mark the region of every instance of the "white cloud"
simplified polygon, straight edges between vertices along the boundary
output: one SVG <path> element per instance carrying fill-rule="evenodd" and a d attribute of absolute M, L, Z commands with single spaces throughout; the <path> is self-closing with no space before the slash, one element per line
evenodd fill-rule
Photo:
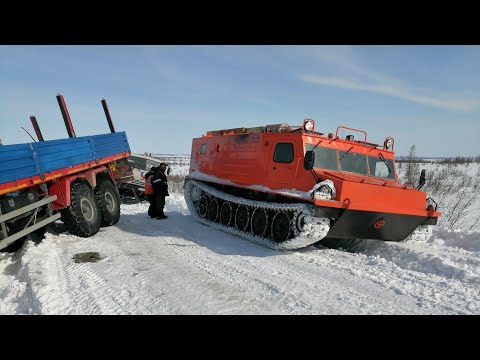
<path fill-rule="evenodd" d="M 480 108 L 480 98 L 472 96 L 471 94 L 458 94 L 440 93 L 436 90 L 414 87 L 402 80 L 370 69 L 362 64 L 366 59 L 362 59 L 362 53 L 352 46 L 345 46 L 306 46 L 302 47 L 305 55 L 311 57 L 311 59 L 319 61 L 323 64 L 332 66 L 341 74 L 338 76 L 330 76 L 330 77 L 318 75 L 312 73 L 300 75 L 299 78 L 303 81 L 315 84 L 340 88 L 344 89 L 364 91 L 395 97 L 433 107 L 443 109 L 461 111 L 472 111 Z"/>
<path fill-rule="evenodd" d="M 458 99 L 458 95 L 424 95 L 419 93 L 414 90 L 409 89 L 399 86 L 394 86 L 383 83 L 367 83 L 356 79 L 352 79 L 335 77 L 325 77 L 314 75 L 301 75 L 300 79 L 304 81 L 320 85 L 330 86 L 339 88 L 364 91 L 373 92 L 396 97 L 429 106 L 451 110 L 470 111 L 477 109 L 480 104 L 477 98 L 476 100 L 466 98 Z"/>

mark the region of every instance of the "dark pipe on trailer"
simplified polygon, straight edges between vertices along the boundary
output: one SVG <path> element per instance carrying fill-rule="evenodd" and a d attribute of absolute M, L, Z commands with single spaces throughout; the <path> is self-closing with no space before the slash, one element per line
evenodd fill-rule
<path fill-rule="evenodd" d="M 115 130 L 113 122 L 105 99 L 102 99 L 101 102 L 106 116 L 107 120 L 111 133 L 115 133 Z"/>
<path fill-rule="evenodd" d="M 36 134 L 39 141 L 44 141 L 44 139 L 35 116 L 31 115 L 30 118 L 31 122 Z"/>
<path fill-rule="evenodd" d="M 58 103 L 63 117 L 67 131 L 68 134 L 70 138 L 76 137 L 75 133 L 69 114 L 63 97 L 61 94 L 57 94 L 56 98 L 57 98 Z"/>

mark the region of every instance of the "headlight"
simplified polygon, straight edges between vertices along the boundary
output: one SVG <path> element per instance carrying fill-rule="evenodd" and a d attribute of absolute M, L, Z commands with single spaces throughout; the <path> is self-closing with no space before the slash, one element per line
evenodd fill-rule
<path fill-rule="evenodd" d="M 325 180 L 321 182 L 317 184 L 316 184 L 312 190 L 312 195 L 311 195 L 313 199 L 324 200 L 330 200 L 336 196 L 336 192 L 335 187 L 332 181 L 330 180 Z"/>
<path fill-rule="evenodd" d="M 312 120 L 308 120 L 304 122 L 304 127 L 305 131 L 310 132 L 312 132 L 314 129 L 314 122 Z"/>
<path fill-rule="evenodd" d="M 387 149 L 387 150 L 391 148 L 393 143 L 393 139 L 389 138 L 387 138 L 384 143 L 385 149 Z"/>
<path fill-rule="evenodd" d="M 316 199 L 322 199 L 331 200 L 332 196 L 332 190 L 328 185 L 324 185 L 320 187 L 320 188 L 313 192 L 313 198 Z"/>
<path fill-rule="evenodd" d="M 428 212 L 432 212 L 437 210 L 437 206 L 438 206 L 436 202 L 430 197 L 429 196 L 426 200 L 426 209 Z"/>

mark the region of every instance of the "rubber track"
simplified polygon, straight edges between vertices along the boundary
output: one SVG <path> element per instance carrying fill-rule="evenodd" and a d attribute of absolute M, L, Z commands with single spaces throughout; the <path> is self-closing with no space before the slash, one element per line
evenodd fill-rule
<path fill-rule="evenodd" d="M 294 204 L 286 203 L 274 203 L 250 200 L 228 194 L 207 185 L 199 181 L 189 179 L 185 183 L 184 194 L 187 205 L 192 216 L 198 221 L 215 229 L 223 231 L 246 239 L 251 241 L 276 250 L 289 250 L 303 248 L 321 240 L 326 236 L 330 228 L 330 220 L 327 218 L 318 218 L 312 216 L 311 206 L 303 203 Z M 230 226 L 225 226 L 220 223 L 213 222 L 198 215 L 197 210 L 191 197 L 192 191 L 195 187 L 200 189 L 211 197 L 224 200 L 234 204 L 247 206 L 251 209 L 262 208 L 268 211 L 283 211 L 290 215 L 290 227 L 293 231 L 294 237 L 283 242 L 279 243 L 275 242 L 268 238 L 257 236 L 249 232 L 245 232 Z M 299 232 L 296 225 L 298 216 L 304 216 L 304 223 L 303 230 Z"/>

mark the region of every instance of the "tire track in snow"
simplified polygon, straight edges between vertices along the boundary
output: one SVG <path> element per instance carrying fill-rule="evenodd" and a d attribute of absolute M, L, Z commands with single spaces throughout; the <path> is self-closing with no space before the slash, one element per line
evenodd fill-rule
<path fill-rule="evenodd" d="M 249 294 L 278 307 L 271 309 L 276 313 L 339 313 L 339 309 L 345 313 L 429 313 L 430 309 L 422 306 L 417 297 L 412 297 L 390 284 L 398 282 L 394 272 L 391 278 L 375 278 L 359 276 L 366 264 L 356 259 L 355 255 L 346 253 L 348 257 L 337 257 L 336 261 L 344 262 L 344 265 L 330 266 L 332 259 L 327 256 L 319 262 L 307 258 L 307 264 L 298 262 L 294 257 L 282 257 L 286 263 L 271 261 L 278 252 L 265 252 L 269 250 L 198 224 L 189 226 L 189 217 L 173 216 L 168 221 L 168 230 L 163 227 L 166 222 L 159 224 L 140 217 L 139 221 L 150 226 L 142 230 L 142 235 L 156 237 L 166 234 L 172 242 L 170 246 L 175 247 L 176 257 L 186 260 L 218 281 L 226 282 L 229 286 L 243 289 L 244 295 Z M 238 265 L 225 263 L 225 259 L 231 260 L 232 256 L 225 256 L 221 253 L 246 254 L 246 256 L 238 255 L 238 259 L 256 259 L 248 254 L 261 254 L 262 261 L 253 262 L 247 273 L 248 263 L 239 261 Z M 272 278 L 271 273 L 274 268 L 279 276 Z M 137 219 L 131 218 L 131 226 Z M 289 255 L 303 254 L 297 251 Z M 296 304 L 290 300 L 294 298 L 298 300 Z M 307 253 L 316 249 L 308 249 Z M 209 252 L 211 257 L 205 257 Z M 184 231 L 188 227 L 188 232 Z"/>
<path fill-rule="evenodd" d="M 202 247 L 182 247 L 178 246 L 174 248 L 178 256 L 187 260 L 203 271 L 236 287 L 241 287 L 254 296 L 259 296 L 272 304 L 280 304 L 279 311 L 285 313 L 305 313 L 310 314 L 333 313 L 339 313 L 337 306 L 331 305 L 347 298 L 351 303 L 348 313 L 365 313 L 365 309 L 377 308 L 376 313 L 412 312 L 412 303 L 404 299 L 405 304 L 398 300 L 392 302 L 395 292 L 388 290 L 375 290 L 365 281 L 360 281 L 353 279 L 348 280 L 345 272 L 332 271 L 316 263 L 299 265 L 298 260 L 291 256 L 297 252 L 285 253 L 259 247 L 258 252 L 264 252 L 266 256 L 259 259 L 255 257 L 233 256 L 221 256 Z M 225 246 L 241 246 L 243 239 L 237 239 L 229 235 L 224 235 Z M 182 242 L 182 230 L 178 230 L 180 237 L 177 241 Z M 392 312 L 392 303 L 396 304 L 396 309 Z M 215 230 L 208 229 L 206 232 Z M 258 246 L 254 244 L 248 246 Z"/>
<path fill-rule="evenodd" d="M 31 290 L 31 282 L 28 273 L 28 264 L 22 263 L 22 255 L 24 247 L 19 252 L 12 254 L 0 253 L 1 267 L 2 272 L 0 275 L 0 314 L 38 314 L 38 304 L 35 303 L 35 299 Z"/>
<path fill-rule="evenodd" d="M 125 307 L 128 303 L 124 293 L 110 287 L 108 283 L 91 268 L 96 263 L 75 263 L 72 258 L 74 252 L 75 244 L 65 250 L 58 247 L 58 245 L 48 241 L 48 235 L 45 241 L 50 248 L 48 252 L 43 249 L 37 249 L 51 255 L 42 261 L 44 269 L 39 271 L 40 274 L 46 274 L 47 282 L 39 285 L 36 294 L 39 302 L 43 304 L 41 312 L 47 314 L 131 314 Z M 75 239 L 80 242 L 79 238 Z"/>
<path fill-rule="evenodd" d="M 411 261 L 423 261 L 419 254 L 412 255 L 402 253 L 407 256 L 406 260 L 401 258 L 402 254 L 391 262 L 386 254 L 385 258 L 378 254 L 373 255 L 365 254 L 354 254 L 336 250 L 329 250 L 319 257 L 317 252 L 309 253 L 303 253 L 302 256 L 316 262 L 328 262 L 329 267 L 352 273 L 360 279 L 367 279 L 392 290 L 399 295 L 404 295 L 416 299 L 418 308 L 425 308 L 429 313 L 440 314 L 473 314 L 479 312 L 480 296 L 477 285 L 466 285 L 460 281 L 435 274 L 431 272 L 425 273 L 421 271 L 422 265 L 415 270 L 401 267 L 396 264 L 395 260 L 403 264 L 408 261 L 408 256 L 412 256 Z M 355 266 L 350 262 L 339 261 L 339 259 L 352 257 L 356 257 Z"/>
<path fill-rule="evenodd" d="M 430 274 L 445 278 L 449 280 L 456 280 L 467 286 L 480 287 L 480 257 L 472 253 L 468 255 L 453 252 L 438 246 L 434 249 L 430 248 L 422 244 L 401 244 L 389 243 L 373 251 L 367 251 L 366 255 L 377 255 L 389 261 L 406 270 L 412 270 L 426 274 Z"/>
<path fill-rule="evenodd" d="M 141 266 L 149 269 L 136 276 L 142 278 L 142 286 L 147 293 L 151 293 L 156 290 L 161 292 L 163 296 L 162 306 L 168 313 L 189 314 L 217 314 L 240 313 L 247 302 L 254 313 L 272 313 L 270 304 L 259 301 L 256 297 L 247 297 L 242 291 L 197 270 L 179 253 L 173 250 L 180 248 L 186 248 L 190 246 L 180 246 L 178 239 L 171 237 L 137 237 L 135 242 L 121 242 L 113 244 L 123 253 L 116 256 L 123 262 L 132 258 L 129 254 L 140 251 L 146 255 L 142 255 Z M 162 309 L 156 309 L 150 304 L 156 313 Z M 178 281 L 179 276 L 183 281 Z"/>

